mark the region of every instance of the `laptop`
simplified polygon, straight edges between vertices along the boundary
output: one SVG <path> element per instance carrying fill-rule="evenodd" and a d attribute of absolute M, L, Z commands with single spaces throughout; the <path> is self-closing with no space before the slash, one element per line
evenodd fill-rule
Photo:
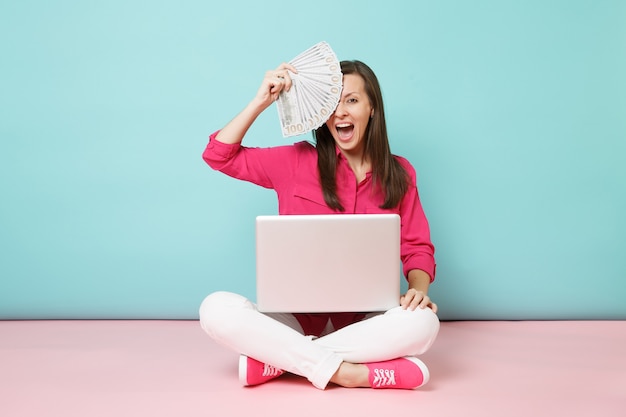
<path fill-rule="evenodd" d="M 401 272 L 400 253 L 400 217 L 395 214 L 339 214 L 335 215 L 292 215 L 260 216 L 256 218 L 256 238 L 257 306 L 261 312 L 305 312 L 309 313 L 326 312 L 365 312 L 384 311 L 399 305 Z"/>

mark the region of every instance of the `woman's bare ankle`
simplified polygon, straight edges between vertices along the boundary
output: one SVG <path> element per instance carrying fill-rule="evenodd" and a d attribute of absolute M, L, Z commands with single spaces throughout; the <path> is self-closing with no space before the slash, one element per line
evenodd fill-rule
<path fill-rule="evenodd" d="M 366 365 L 343 362 L 342 363 L 329 382 L 345 387 L 351 388 L 358 387 L 369 387 L 369 370 Z"/>

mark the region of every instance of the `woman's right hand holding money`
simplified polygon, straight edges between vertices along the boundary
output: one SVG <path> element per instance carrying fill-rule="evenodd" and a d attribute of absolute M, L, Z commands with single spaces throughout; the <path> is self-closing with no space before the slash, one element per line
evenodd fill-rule
<path fill-rule="evenodd" d="M 216 139 L 221 142 L 229 144 L 240 143 L 249 128 L 259 115 L 277 99 L 282 91 L 288 91 L 292 86 L 292 80 L 288 72 L 297 73 L 297 70 L 291 64 L 283 63 L 274 70 L 267 72 L 255 97 L 248 105 L 217 134 Z"/>
<path fill-rule="evenodd" d="M 265 76 L 256 96 L 256 99 L 264 110 L 279 98 L 279 94 L 283 91 L 289 91 L 292 86 L 292 80 L 289 74 L 290 70 L 293 73 L 297 73 L 297 70 L 291 65 L 287 63 L 283 63 L 274 70 L 266 72 Z"/>

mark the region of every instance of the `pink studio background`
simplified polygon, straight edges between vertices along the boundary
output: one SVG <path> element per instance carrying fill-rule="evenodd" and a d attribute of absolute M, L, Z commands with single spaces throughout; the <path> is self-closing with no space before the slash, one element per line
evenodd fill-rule
<path fill-rule="evenodd" d="M 237 377 L 238 355 L 216 345 L 205 336 L 196 321 L 32 321 L 28 322 L 0 322 L 0 393 L 0 414 L 4 416 L 189 416 L 231 416 L 354 415 L 518 416 L 621 417 L 626 409 L 626 361 L 623 354 L 626 343 L 626 323 L 620 321 L 520 322 L 445 322 L 434 346 L 423 358 L 430 368 L 431 382 L 417 391 L 330 388 L 322 392 L 303 379 L 288 375 L 259 386 L 242 388 Z"/>

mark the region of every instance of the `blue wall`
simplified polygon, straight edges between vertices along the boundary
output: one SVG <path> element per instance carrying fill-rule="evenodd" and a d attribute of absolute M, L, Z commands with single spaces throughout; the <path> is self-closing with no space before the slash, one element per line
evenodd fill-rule
<path fill-rule="evenodd" d="M 626 318 L 626 2 L 602 0 L 516 1 L 390 1 L 375 7 L 361 1 L 320 0 L 314 3 L 241 0 L 222 2 L 192 1 L 28 1 L 0 3 L 0 156 L 0 318 L 194 318 L 203 296 L 221 288 L 254 297 L 254 216 L 276 213 L 275 194 L 211 171 L 200 158 L 209 133 L 225 124 L 253 96 L 265 72 L 321 40 L 327 41 L 341 59 L 361 59 L 375 69 L 383 87 L 393 152 L 409 157 L 417 169 L 421 194 L 437 248 L 438 278 L 430 294 L 439 303 L 442 319 L 573 319 Z M 260 146 L 288 143 L 281 137 L 276 109 L 269 109 L 252 129 L 246 143 Z"/>

